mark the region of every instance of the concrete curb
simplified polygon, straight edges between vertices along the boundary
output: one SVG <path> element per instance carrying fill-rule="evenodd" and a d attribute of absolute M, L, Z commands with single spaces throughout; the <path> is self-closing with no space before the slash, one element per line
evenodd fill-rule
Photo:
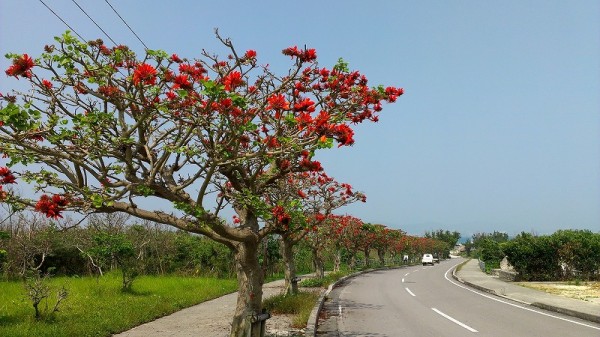
<path fill-rule="evenodd" d="M 563 314 L 581 319 L 597 323 L 600 323 L 600 316 L 595 315 L 574 310 L 566 308 L 554 306 L 554 305 L 539 302 L 535 302 L 530 305 L 536 307 L 546 310 Z"/>
<path fill-rule="evenodd" d="M 375 271 L 383 270 L 398 269 L 405 267 L 403 266 L 399 266 L 395 267 L 385 267 L 365 270 L 354 273 L 343 277 L 339 279 L 333 283 L 329 285 L 327 290 L 322 291 L 317 303 L 311 312 L 307 324 L 305 331 L 305 337 L 315 337 L 317 333 L 318 325 L 318 318 L 327 297 L 336 286 L 345 281 L 349 279 L 357 276 L 363 274 Z"/>
<path fill-rule="evenodd" d="M 563 314 L 585 320 L 593 322 L 600 323 L 600 316 L 595 315 L 566 308 L 560 307 L 553 305 L 541 302 L 536 302 L 530 303 L 498 293 L 492 289 L 486 288 L 482 286 L 466 281 L 459 277 L 456 273 L 456 269 L 460 266 L 465 264 L 471 260 L 467 260 L 454 268 L 452 272 L 452 277 L 457 281 L 470 287 L 481 291 L 487 293 L 500 297 L 514 301 L 526 305 L 531 306 L 550 311 Z"/>

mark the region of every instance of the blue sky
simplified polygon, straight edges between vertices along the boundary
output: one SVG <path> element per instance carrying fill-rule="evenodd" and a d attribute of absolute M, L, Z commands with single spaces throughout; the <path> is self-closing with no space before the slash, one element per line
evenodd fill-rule
<path fill-rule="evenodd" d="M 368 77 L 371 83 L 404 87 L 406 93 L 395 104 L 385 106 L 379 123 L 358 126 L 354 147 L 318 153 L 327 173 L 367 193 L 368 203 L 349 206 L 343 210 L 368 222 L 383 224 L 415 234 L 438 229 L 456 230 L 467 236 L 475 232 L 507 231 L 510 235 L 529 230 L 542 234 L 565 228 L 600 229 L 600 1 L 311 1 L 168 1 L 109 1 L 149 47 L 192 58 L 203 49 L 217 53 L 226 53 L 214 36 L 214 27 L 232 40 L 238 50 L 256 49 L 260 61 L 285 71 L 290 59 L 280 54 L 282 49 L 294 45 L 316 48 L 321 66 L 332 66 L 340 56 Z M 0 4 L 0 51 L 39 55 L 43 47 L 68 28 L 38 0 L 3 0 Z M 141 54 L 144 48 L 104 1 L 78 0 L 79 5 L 118 43 L 128 45 Z M 107 38 L 70 0 L 43 0 L 85 39 Z M 21 84 L 2 75 L 0 93 Z M 5 70 L 10 62 L 2 58 L 0 68 Z"/>

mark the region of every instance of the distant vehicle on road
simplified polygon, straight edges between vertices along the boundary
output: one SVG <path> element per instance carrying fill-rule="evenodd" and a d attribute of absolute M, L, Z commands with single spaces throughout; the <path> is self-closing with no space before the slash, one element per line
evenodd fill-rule
<path fill-rule="evenodd" d="M 424 266 L 428 264 L 434 265 L 434 259 L 432 254 L 424 254 L 422 258 L 422 262 L 423 266 Z"/>
<path fill-rule="evenodd" d="M 435 254 L 431 254 L 433 255 L 433 259 L 434 263 L 438 263 L 440 262 L 439 255 L 437 253 L 433 253 Z"/>

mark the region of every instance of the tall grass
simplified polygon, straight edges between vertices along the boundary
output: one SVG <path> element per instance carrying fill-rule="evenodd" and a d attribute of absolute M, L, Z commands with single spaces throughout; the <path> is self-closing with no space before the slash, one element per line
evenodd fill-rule
<path fill-rule="evenodd" d="M 137 278 L 130 292 L 121 292 L 121 280 L 119 274 L 109 274 L 97 280 L 93 278 L 69 278 L 63 277 L 51 279 L 50 284 L 55 288 L 65 285 L 69 292 L 69 297 L 61 304 L 59 313 L 45 316 L 42 320 L 36 320 L 31 302 L 27 299 L 22 282 L 0 282 L 0 336 L 34 336 L 38 337 L 71 336 L 105 336 L 124 331 L 141 324 L 190 306 L 236 291 L 238 283 L 233 279 L 166 277 L 145 276 Z M 51 298 L 48 304 L 51 308 L 53 303 Z"/>
<path fill-rule="evenodd" d="M 313 292 L 299 292 L 299 293 L 291 295 L 282 294 L 273 296 L 268 298 L 263 301 L 263 307 L 273 314 L 293 314 L 294 316 L 292 323 L 293 327 L 300 328 L 305 327 L 309 318 L 311 312 L 319 295 Z"/>

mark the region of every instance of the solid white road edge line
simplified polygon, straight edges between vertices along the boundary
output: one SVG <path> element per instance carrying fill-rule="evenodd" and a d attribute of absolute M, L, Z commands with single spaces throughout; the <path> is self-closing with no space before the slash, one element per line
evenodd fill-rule
<path fill-rule="evenodd" d="M 588 327 L 596 330 L 600 330 L 600 328 L 595 326 L 579 322 L 573 320 L 550 314 L 530 308 L 519 305 L 509 302 L 500 299 L 493 296 L 484 294 L 465 286 L 459 284 L 449 278 L 448 277 L 448 273 L 461 263 L 458 263 L 446 271 L 444 276 L 448 281 L 456 286 L 492 300 L 502 303 L 525 310 L 537 313 L 546 316 L 565 321 L 575 324 Z"/>
<path fill-rule="evenodd" d="M 433 312 L 434 311 L 445 318 L 472 332 L 478 332 L 478 331 L 463 323 L 449 316 L 435 308 L 432 308 Z"/>
<path fill-rule="evenodd" d="M 416 296 L 409 288 L 405 288 L 405 289 L 408 293 L 414 297 L 416 297 Z"/>

